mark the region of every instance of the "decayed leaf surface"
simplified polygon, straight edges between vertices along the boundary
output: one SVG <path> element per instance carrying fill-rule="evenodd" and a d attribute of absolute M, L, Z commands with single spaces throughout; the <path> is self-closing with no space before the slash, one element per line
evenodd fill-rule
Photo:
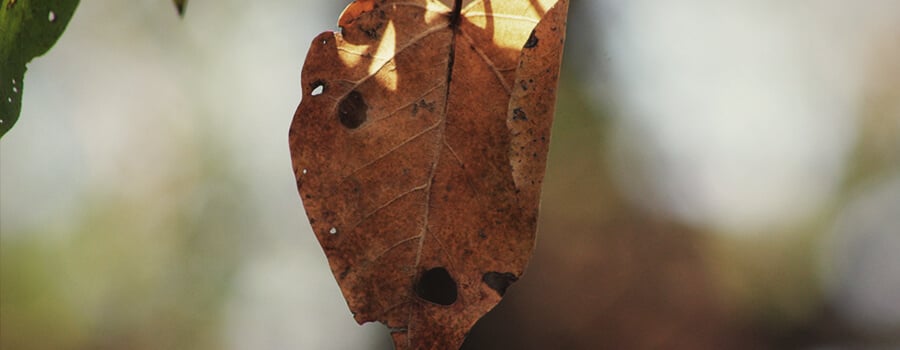
<path fill-rule="evenodd" d="M 290 131 L 290 145 L 298 188 L 310 222 L 357 322 L 381 321 L 390 328 L 397 349 L 457 349 L 472 325 L 498 302 L 509 285 L 520 277 L 533 249 L 540 191 L 545 165 L 565 28 L 567 0 L 446 1 L 404 0 L 359 0 L 348 5 L 340 19 L 341 33 L 324 32 L 313 41 L 302 75 L 304 97 L 295 114 Z"/>

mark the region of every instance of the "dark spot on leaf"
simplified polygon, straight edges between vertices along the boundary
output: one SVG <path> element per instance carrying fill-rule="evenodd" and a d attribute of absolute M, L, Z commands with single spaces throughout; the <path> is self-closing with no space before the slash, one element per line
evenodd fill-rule
<path fill-rule="evenodd" d="M 504 273 L 494 272 L 488 272 L 483 275 L 483 281 L 487 286 L 496 291 L 500 296 L 503 296 L 510 285 L 519 279 L 513 274 L 508 272 Z"/>
<path fill-rule="evenodd" d="M 457 285 L 445 268 L 441 267 L 436 267 L 423 272 L 415 286 L 415 291 L 418 297 L 429 302 L 441 305 L 451 305 L 456 302 L 458 296 Z"/>
<path fill-rule="evenodd" d="M 367 118 L 368 105 L 366 104 L 362 94 L 354 90 L 352 91 L 341 100 L 338 107 L 338 117 L 342 125 L 350 129 L 355 129 L 365 122 Z"/>
<path fill-rule="evenodd" d="M 488 238 L 487 237 L 486 233 L 482 230 L 481 229 L 478 233 L 479 238 L 484 239 Z"/>
<path fill-rule="evenodd" d="M 522 121 L 526 121 L 528 120 L 526 115 L 524 111 L 523 112 L 521 108 L 515 108 L 513 112 L 513 120 Z"/>
<path fill-rule="evenodd" d="M 535 31 L 532 31 L 531 35 L 529 37 L 524 46 L 524 48 L 532 48 L 538 45 L 539 41 L 535 34 Z"/>
<path fill-rule="evenodd" d="M 379 39 L 378 28 L 364 28 L 363 30 L 366 35 L 370 38 L 374 40 L 375 40 Z"/>

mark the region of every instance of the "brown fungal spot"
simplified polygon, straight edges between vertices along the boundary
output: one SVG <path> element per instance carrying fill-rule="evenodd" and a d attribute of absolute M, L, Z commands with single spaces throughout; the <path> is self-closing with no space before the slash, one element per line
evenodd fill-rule
<path fill-rule="evenodd" d="M 501 296 L 503 296 L 510 285 L 518 280 L 518 277 L 512 273 L 508 272 L 503 273 L 491 271 L 484 274 L 482 280 L 486 285 L 497 292 Z"/>
<path fill-rule="evenodd" d="M 432 101 L 433 102 L 428 102 L 423 99 L 424 100 L 419 100 L 419 101 L 412 105 L 412 112 L 413 116 L 416 116 L 420 110 L 426 110 L 430 112 L 435 112 L 435 106 L 436 102 Z"/>
<path fill-rule="evenodd" d="M 513 112 L 513 120 L 520 121 L 528 121 L 527 116 L 524 111 L 523 112 L 521 108 L 515 108 Z"/>
<path fill-rule="evenodd" d="M 437 267 L 424 271 L 419 278 L 415 285 L 415 292 L 418 297 L 426 301 L 436 304 L 448 306 L 456 302 L 458 295 L 457 285 L 447 270 L 443 267 Z"/>
<path fill-rule="evenodd" d="M 367 120 L 367 113 L 368 107 L 362 94 L 354 90 L 345 96 L 340 102 L 338 106 L 338 118 L 342 125 L 350 129 L 356 129 Z"/>
<path fill-rule="evenodd" d="M 364 28 L 363 30 L 366 35 L 370 38 L 374 40 L 375 40 L 379 39 L 378 28 Z"/>

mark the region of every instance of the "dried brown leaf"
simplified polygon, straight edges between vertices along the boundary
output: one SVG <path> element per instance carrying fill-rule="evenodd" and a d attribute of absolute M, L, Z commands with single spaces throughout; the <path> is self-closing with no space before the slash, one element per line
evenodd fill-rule
<path fill-rule="evenodd" d="M 297 184 L 307 215 L 352 312 L 358 322 L 381 321 L 390 328 L 397 349 L 457 349 L 473 324 L 499 302 L 506 289 L 521 276 L 533 249 L 541 182 L 544 175 L 565 27 L 568 0 L 457 1 L 451 5 L 432 0 L 359 0 L 348 5 L 340 19 L 341 33 L 323 32 L 313 42 L 302 73 L 304 97 L 295 114 L 290 131 L 290 144 Z"/>

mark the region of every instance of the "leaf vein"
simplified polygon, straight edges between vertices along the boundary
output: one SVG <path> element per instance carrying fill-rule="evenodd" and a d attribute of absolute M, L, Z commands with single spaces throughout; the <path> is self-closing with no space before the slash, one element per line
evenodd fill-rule
<path fill-rule="evenodd" d="M 507 93 L 508 95 L 511 94 L 512 90 L 508 82 L 504 78 L 500 70 L 492 60 L 479 48 L 475 45 L 474 40 L 470 37 L 464 31 L 460 31 L 461 36 L 468 41 L 473 49 L 483 61 L 492 71 L 495 75 L 500 83 Z"/>

